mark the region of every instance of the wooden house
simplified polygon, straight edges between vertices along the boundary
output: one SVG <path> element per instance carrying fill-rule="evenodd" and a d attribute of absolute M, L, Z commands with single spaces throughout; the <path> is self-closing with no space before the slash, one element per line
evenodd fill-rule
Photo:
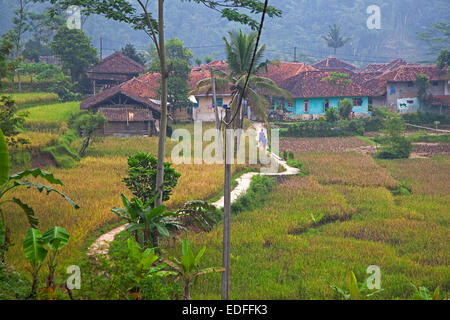
<path fill-rule="evenodd" d="M 100 89 L 106 89 L 115 86 L 136 77 L 145 72 L 145 67 L 135 61 L 120 52 L 116 52 L 105 58 L 98 64 L 88 69 L 87 76 L 91 81 L 94 96 Z"/>
<path fill-rule="evenodd" d="M 115 87 L 109 88 L 102 92 L 83 101 L 81 104 L 81 110 L 89 110 L 95 113 L 100 112 L 104 114 L 108 121 L 104 128 L 99 128 L 101 134 L 109 136 L 146 136 L 157 135 L 159 131 L 160 107 L 156 90 L 160 76 L 159 74 L 150 74 L 150 73 L 138 78 L 134 78 Z"/>

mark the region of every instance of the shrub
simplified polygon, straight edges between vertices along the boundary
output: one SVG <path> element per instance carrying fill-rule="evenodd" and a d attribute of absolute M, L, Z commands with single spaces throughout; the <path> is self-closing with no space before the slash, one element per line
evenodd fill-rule
<path fill-rule="evenodd" d="M 399 117 L 395 115 L 391 117 L 385 121 L 385 127 L 384 131 L 387 135 L 383 139 L 378 141 L 382 143 L 382 147 L 376 156 L 382 159 L 391 159 L 408 158 L 412 150 L 412 144 L 407 138 L 403 136 L 405 129 L 405 124 L 403 120 Z"/>
<path fill-rule="evenodd" d="M 150 258 L 154 257 L 150 249 L 144 250 L 138 247 L 136 243 L 132 246 L 129 245 L 131 239 L 125 240 L 129 234 L 122 234 L 117 237 L 121 240 L 112 242 L 108 255 L 109 257 L 102 255 L 97 256 L 94 264 L 88 257 L 80 264 L 82 277 L 83 290 L 78 290 L 74 292 L 75 298 L 88 299 L 112 300 L 123 299 L 146 300 L 167 300 L 171 299 L 178 300 L 181 294 L 180 287 L 172 278 L 162 277 L 155 273 L 155 269 L 159 268 L 163 265 L 156 261 L 149 267 L 143 267 L 151 262 Z M 151 254 L 147 254 L 148 258 L 145 255 L 147 252 Z"/>
<path fill-rule="evenodd" d="M 330 108 L 325 111 L 325 117 L 327 122 L 331 122 L 331 123 L 335 122 L 339 120 L 339 113 L 337 109 L 335 108 Z"/>
<path fill-rule="evenodd" d="M 429 125 L 434 124 L 435 121 L 439 121 L 442 124 L 450 124 L 450 116 L 437 114 L 433 113 L 419 112 L 415 113 L 406 113 L 401 116 L 404 121 L 411 124 L 416 125 Z"/>
<path fill-rule="evenodd" d="M 341 118 L 342 119 L 348 119 L 350 114 L 352 111 L 353 107 L 352 103 L 350 99 L 347 98 L 342 100 L 339 103 L 338 111 Z"/>
<path fill-rule="evenodd" d="M 276 182 L 274 178 L 265 176 L 258 175 L 253 177 L 250 187 L 245 194 L 238 198 L 237 201 L 232 204 L 231 208 L 231 212 L 236 214 L 240 212 L 254 209 L 262 206 L 267 198 L 270 192 L 274 186 Z"/>
<path fill-rule="evenodd" d="M 375 157 L 382 159 L 395 159 L 408 158 L 412 150 L 412 145 L 405 137 L 401 136 L 399 137 L 391 138 L 386 145 L 383 145 L 380 150 Z"/>
<path fill-rule="evenodd" d="M 142 152 L 128 158 L 128 169 L 127 171 L 128 177 L 123 180 L 134 196 L 146 203 L 155 196 L 157 191 L 156 188 L 157 160 L 154 156 L 148 153 L 140 153 Z M 163 201 L 169 200 L 173 189 L 178 185 L 178 178 L 182 175 L 173 169 L 168 161 L 164 163 L 164 178 L 163 197 Z"/>
<path fill-rule="evenodd" d="M 62 72 L 58 77 L 56 83 L 50 87 L 50 90 L 58 95 L 61 102 L 75 101 L 81 99 L 81 94 L 77 93 L 76 90 L 78 84 L 77 83 L 73 83 L 70 81 L 70 77 L 65 76 Z"/>
<path fill-rule="evenodd" d="M 365 131 L 364 124 L 364 120 L 360 119 L 353 119 L 351 120 L 344 120 L 337 122 L 331 123 L 331 122 L 316 120 L 315 121 L 301 122 L 290 125 L 286 131 L 280 133 L 282 137 L 341 137 L 350 136 L 363 135 Z"/>

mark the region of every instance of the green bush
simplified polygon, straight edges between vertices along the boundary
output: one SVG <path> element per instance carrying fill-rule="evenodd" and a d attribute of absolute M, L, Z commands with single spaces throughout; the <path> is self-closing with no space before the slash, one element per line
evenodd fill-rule
<path fill-rule="evenodd" d="M 412 150 L 412 144 L 408 141 L 406 137 L 400 136 L 402 137 L 396 137 L 389 140 L 386 144 L 381 147 L 379 152 L 376 155 L 377 158 L 384 159 L 395 159 L 408 158 Z"/>
<path fill-rule="evenodd" d="M 336 122 L 332 123 L 330 122 L 317 120 L 297 123 L 289 125 L 288 129 L 285 132 L 281 131 L 280 134 L 283 137 L 339 137 L 363 135 L 365 131 L 364 120 L 360 119 L 354 119 L 350 120 L 343 120 Z"/>
<path fill-rule="evenodd" d="M 128 158 L 128 169 L 127 171 L 128 177 L 124 178 L 123 181 L 131 192 L 145 204 L 156 196 L 157 189 L 156 184 L 157 166 L 158 162 L 157 158 L 150 154 L 140 152 L 135 155 Z M 164 162 L 164 169 L 163 201 L 169 200 L 173 189 L 177 186 L 179 177 L 182 175 L 173 169 L 170 162 Z"/>
<path fill-rule="evenodd" d="M 74 291 L 75 299 L 102 300 L 132 299 L 137 300 L 178 300 L 181 296 L 180 286 L 174 281 L 173 277 L 160 277 L 150 276 L 137 277 L 139 262 L 135 261 L 133 254 L 128 247 L 126 239 L 131 237 L 129 233 L 126 231 L 117 237 L 117 241 L 112 242 L 108 253 L 108 257 L 101 255 L 97 256 L 94 264 L 89 258 L 85 258 L 81 263 L 77 262 L 81 269 L 83 289 Z M 162 265 L 155 261 L 157 267 Z"/>
<path fill-rule="evenodd" d="M 48 152 L 52 155 L 59 167 L 68 169 L 73 167 L 80 158 L 78 154 L 70 145 L 77 137 L 73 132 L 69 132 L 62 136 L 59 144 L 47 147 L 41 150 L 44 152 Z"/>
<path fill-rule="evenodd" d="M 245 211 L 252 210 L 262 206 L 267 198 L 270 192 L 277 181 L 272 177 L 263 176 L 259 175 L 253 176 L 253 178 L 249 188 L 246 193 L 237 199 L 237 201 L 232 204 L 231 208 L 231 212 L 235 214 Z"/>
<path fill-rule="evenodd" d="M 0 300 L 22 300 L 26 299 L 29 294 L 30 283 L 26 277 L 22 277 L 21 275 L 10 268 L 5 264 L 0 263 Z"/>
<path fill-rule="evenodd" d="M 418 142 L 437 143 L 450 143 L 450 134 L 433 135 L 426 133 L 420 132 L 422 133 L 414 134 L 408 136 L 408 140 L 411 142 Z"/>
<path fill-rule="evenodd" d="M 353 105 L 351 100 L 347 98 L 342 100 L 339 103 L 338 111 L 341 119 L 348 119 L 353 109 Z"/>
<path fill-rule="evenodd" d="M 325 111 L 325 117 L 327 122 L 331 122 L 331 123 L 335 122 L 339 120 L 339 113 L 337 109 L 335 108 L 330 108 Z"/>
<path fill-rule="evenodd" d="M 442 124 L 450 124 L 450 116 L 437 114 L 433 113 L 419 112 L 415 113 L 410 113 L 402 114 L 402 119 L 406 122 L 410 124 L 417 125 L 433 125 L 434 128 L 434 122 L 437 121 L 441 123 Z"/>

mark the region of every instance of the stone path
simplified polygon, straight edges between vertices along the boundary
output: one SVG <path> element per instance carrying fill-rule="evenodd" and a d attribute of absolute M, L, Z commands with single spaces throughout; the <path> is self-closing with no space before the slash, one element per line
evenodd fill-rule
<path fill-rule="evenodd" d="M 233 203 L 249 189 L 253 177 L 257 175 L 278 176 L 286 176 L 299 174 L 299 169 L 288 166 L 286 162 L 284 161 L 274 153 L 270 153 L 271 160 L 278 164 L 276 167 L 281 166 L 286 170 L 282 172 L 262 172 L 264 173 L 252 172 L 246 173 L 236 179 L 238 185 L 231 191 L 231 203 Z M 94 255 L 101 254 L 105 255 L 108 253 L 109 243 L 113 241 L 116 235 L 124 231 L 127 225 L 123 225 L 108 232 L 99 237 L 88 249 L 88 255 Z M 263 129 L 267 138 L 267 132 L 262 123 L 254 123 L 253 125 L 256 130 L 256 140 L 258 140 L 259 132 Z M 221 199 L 213 203 L 214 206 L 220 209 L 224 207 L 224 196 Z"/>

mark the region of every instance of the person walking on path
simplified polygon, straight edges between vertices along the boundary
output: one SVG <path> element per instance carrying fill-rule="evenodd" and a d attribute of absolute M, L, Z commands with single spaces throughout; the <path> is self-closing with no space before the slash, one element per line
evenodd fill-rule
<path fill-rule="evenodd" d="M 263 128 L 261 128 L 261 130 L 259 134 L 259 142 L 262 146 L 265 151 L 267 144 L 267 139 Z"/>

